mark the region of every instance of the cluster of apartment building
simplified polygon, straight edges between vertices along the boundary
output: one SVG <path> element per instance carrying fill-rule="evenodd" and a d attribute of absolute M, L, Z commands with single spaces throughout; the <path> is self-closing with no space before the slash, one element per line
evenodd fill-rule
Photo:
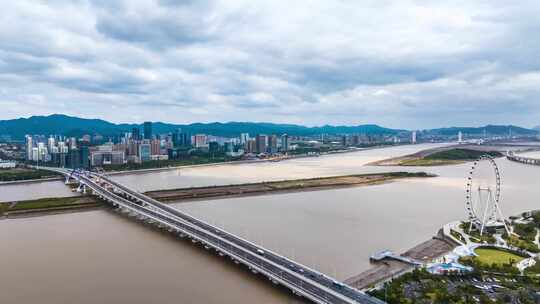
<path fill-rule="evenodd" d="M 153 134 L 151 122 L 145 122 L 142 129 L 134 126 L 130 132 L 124 133 L 114 138 L 108 138 L 106 142 L 101 135 L 84 135 L 79 138 L 56 135 L 47 136 L 39 135 L 27 135 L 25 143 L 26 162 L 39 163 L 60 167 L 81 168 L 98 167 L 110 165 L 120 165 L 128 163 L 140 163 L 159 160 L 172 160 L 189 157 L 193 153 L 200 155 L 207 154 L 213 156 L 217 154 L 233 157 L 240 157 L 246 155 L 253 155 L 257 156 L 287 152 L 291 149 L 289 135 L 257 135 L 253 138 L 247 133 L 242 133 L 239 137 L 231 138 L 200 134 L 192 135 L 179 129 L 166 134 Z"/>

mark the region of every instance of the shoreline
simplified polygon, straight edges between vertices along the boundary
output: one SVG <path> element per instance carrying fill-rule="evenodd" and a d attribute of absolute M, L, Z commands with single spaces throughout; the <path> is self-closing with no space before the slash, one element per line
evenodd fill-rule
<path fill-rule="evenodd" d="M 462 144 L 456 144 L 447 146 L 423 150 L 416 153 L 372 162 L 367 164 L 369 166 L 380 166 L 417 167 L 431 167 L 457 165 L 464 164 L 475 160 L 476 158 L 467 159 L 463 158 L 435 158 L 431 159 L 426 157 L 435 154 L 449 152 L 454 152 L 451 150 L 466 150 L 489 153 L 492 152 L 498 152 L 504 154 L 498 157 L 504 157 L 505 148 L 509 146 L 488 144 L 479 146 L 480 145 Z"/>
<path fill-rule="evenodd" d="M 38 179 L 23 180 L 5 181 L 0 182 L 0 186 L 4 185 L 21 184 L 36 183 L 54 181 L 59 181 L 63 180 L 63 177 L 59 176 L 57 177 L 53 177 Z"/>
<path fill-rule="evenodd" d="M 402 172 L 383 173 L 338 176 L 306 179 L 286 180 L 280 181 L 244 184 L 237 184 L 222 186 L 198 187 L 162 190 L 145 192 L 144 194 L 165 203 L 180 203 L 204 200 L 214 200 L 231 198 L 302 192 L 328 190 L 381 184 L 405 178 L 426 178 L 436 176 L 423 172 L 412 173 Z M 75 212 L 82 210 L 104 206 L 100 201 L 90 196 L 72 197 L 50 198 L 26 201 L 0 203 L 0 217 L 5 218 L 18 218 L 22 217 L 47 215 L 51 213 Z M 52 206 L 41 207 L 40 204 L 48 204 Z M 25 204 L 33 207 L 24 208 Z"/>
<path fill-rule="evenodd" d="M 345 280 L 345 283 L 361 291 L 366 291 L 381 285 L 388 281 L 410 272 L 420 266 L 406 261 L 409 260 L 424 264 L 428 262 L 439 258 L 447 254 L 460 244 L 446 235 L 442 227 L 435 236 L 417 245 L 398 255 L 394 255 L 388 256 L 376 261 L 371 261 L 371 267 L 364 271 Z"/>
<path fill-rule="evenodd" d="M 384 145 L 362 148 L 358 148 L 342 150 L 337 150 L 315 155 L 300 154 L 298 155 L 290 155 L 277 161 L 273 159 L 264 159 L 242 160 L 222 162 L 175 166 L 155 168 L 137 169 L 133 170 L 111 171 L 106 171 L 107 175 L 132 175 L 151 173 L 193 168 L 206 167 L 214 167 L 228 165 L 236 165 L 256 163 L 278 162 L 296 159 L 308 158 L 324 156 L 336 154 L 341 154 L 365 151 L 369 150 L 389 148 L 399 146 L 405 146 L 409 144 L 404 144 L 400 145 Z M 6 181 L 0 182 L 0 187 L 3 185 L 34 183 L 62 180 L 62 177 L 50 177 L 50 178 L 23 180 Z"/>
<path fill-rule="evenodd" d="M 291 160 L 295 159 L 310 158 L 331 155 L 365 151 L 368 150 L 381 149 L 398 146 L 405 146 L 403 145 L 384 145 L 362 148 L 358 148 L 342 150 L 337 150 L 314 155 L 302 154 L 288 156 L 278 160 L 270 159 L 263 159 L 243 160 L 222 162 L 176 166 L 156 168 L 139 169 L 118 171 L 106 171 L 106 175 L 120 175 L 141 174 L 174 170 L 204 167 L 210 167 L 228 165 L 237 165 L 255 163 L 278 162 Z"/>

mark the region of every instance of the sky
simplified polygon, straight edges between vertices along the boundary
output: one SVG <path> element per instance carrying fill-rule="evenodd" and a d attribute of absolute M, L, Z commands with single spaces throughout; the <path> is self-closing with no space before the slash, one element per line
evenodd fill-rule
<path fill-rule="evenodd" d="M 466 0 L 468 1 L 306 0 L 157 0 L 151 1 L 79 0 L 19 0 L 3 2 L 0 17 L 0 120 L 57 113 L 120 122 L 162 121 L 176 123 L 227 121 L 258 121 L 301 124 L 311 126 L 329 124 L 339 125 L 378 124 L 388 127 L 414 129 L 450 126 L 477 126 L 487 124 L 514 124 L 527 127 L 540 126 L 540 1 Z"/>

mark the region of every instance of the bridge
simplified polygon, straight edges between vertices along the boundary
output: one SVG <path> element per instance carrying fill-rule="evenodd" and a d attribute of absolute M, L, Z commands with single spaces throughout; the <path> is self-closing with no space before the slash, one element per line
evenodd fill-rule
<path fill-rule="evenodd" d="M 516 154 L 512 152 L 508 152 L 507 157 L 507 159 L 513 161 L 523 163 L 523 164 L 534 165 L 540 166 L 540 159 L 527 157 L 516 155 Z"/>
<path fill-rule="evenodd" d="M 111 179 L 103 174 L 86 171 L 59 168 L 39 167 L 43 169 L 52 171 L 65 175 L 67 185 L 71 179 L 79 183 L 78 190 L 84 193 L 90 192 L 120 212 L 141 221 L 153 224 L 183 238 L 187 237 L 194 243 L 199 243 L 207 250 L 213 249 L 221 256 L 227 256 L 236 264 L 242 264 L 249 268 L 254 274 L 261 274 L 268 278 L 274 285 L 281 285 L 291 290 L 294 294 L 305 298 L 315 303 L 325 304 L 330 303 L 351 304 L 366 303 L 381 304 L 385 302 L 369 296 L 362 292 L 317 271 L 246 240 L 169 206 L 131 189 Z"/>

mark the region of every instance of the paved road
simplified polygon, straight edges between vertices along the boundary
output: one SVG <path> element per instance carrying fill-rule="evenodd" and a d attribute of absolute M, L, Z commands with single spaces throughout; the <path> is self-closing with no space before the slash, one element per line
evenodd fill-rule
<path fill-rule="evenodd" d="M 95 194 L 125 209 L 143 216 L 168 227 L 172 230 L 189 235 L 208 246 L 226 254 L 238 261 L 248 266 L 255 272 L 260 272 L 266 275 L 275 283 L 279 282 L 317 303 L 341 303 L 345 304 L 358 303 L 367 303 L 380 304 L 384 302 L 369 296 L 355 289 L 307 267 L 225 231 L 126 187 L 103 175 L 87 172 L 74 172 L 63 170 L 63 174 L 72 176 L 93 190 Z"/>

